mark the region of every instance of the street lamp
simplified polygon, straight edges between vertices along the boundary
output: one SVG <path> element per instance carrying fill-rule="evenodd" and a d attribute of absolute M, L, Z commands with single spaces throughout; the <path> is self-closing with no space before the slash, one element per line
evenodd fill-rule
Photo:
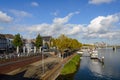
<path fill-rule="evenodd" d="M 42 63 L 43 75 L 44 73 L 44 56 L 43 51 L 41 51 L 42 55 Z"/>

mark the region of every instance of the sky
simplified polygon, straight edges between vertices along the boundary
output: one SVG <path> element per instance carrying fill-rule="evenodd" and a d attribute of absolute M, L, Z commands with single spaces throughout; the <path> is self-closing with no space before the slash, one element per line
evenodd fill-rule
<path fill-rule="evenodd" d="M 120 0 L 0 0 L 0 33 L 5 34 L 11 34 L 16 35 L 14 34 L 20 33 L 23 37 L 28 39 L 33 38 L 37 38 L 35 37 L 39 34 L 42 36 L 48 36 L 57 37 L 62 34 L 64 34 L 69 37 L 72 38 L 74 38 L 83 43 L 88 43 L 103 42 L 113 44 L 120 44 Z"/>

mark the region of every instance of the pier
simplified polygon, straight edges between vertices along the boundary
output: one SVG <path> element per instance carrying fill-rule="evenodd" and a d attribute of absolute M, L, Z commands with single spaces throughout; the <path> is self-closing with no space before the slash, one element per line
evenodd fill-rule
<path fill-rule="evenodd" d="M 90 54 L 90 58 L 93 59 L 97 59 L 99 62 L 104 63 L 104 56 L 100 57 L 97 55 L 101 53 L 98 53 L 98 51 L 94 51 Z"/>
<path fill-rule="evenodd" d="M 98 51 L 89 51 L 85 50 L 83 53 L 82 57 L 90 57 L 90 59 L 97 59 L 100 63 L 104 63 L 104 56 L 100 57 L 97 55 L 101 53 L 98 53 Z"/>

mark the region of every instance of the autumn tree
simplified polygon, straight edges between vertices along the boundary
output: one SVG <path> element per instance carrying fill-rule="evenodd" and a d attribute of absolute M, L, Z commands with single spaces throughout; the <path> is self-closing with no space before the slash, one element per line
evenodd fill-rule
<path fill-rule="evenodd" d="M 69 49 L 73 50 L 74 49 L 79 49 L 82 45 L 78 40 L 74 39 L 68 37 L 63 34 L 61 35 L 57 38 L 56 39 L 52 39 L 53 45 L 54 46 L 58 47 L 59 50 L 64 51 L 64 50 L 69 48 Z"/>

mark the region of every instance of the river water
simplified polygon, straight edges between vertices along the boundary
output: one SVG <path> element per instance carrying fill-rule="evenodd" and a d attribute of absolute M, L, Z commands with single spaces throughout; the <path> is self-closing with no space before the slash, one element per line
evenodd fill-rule
<path fill-rule="evenodd" d="M 120 80 L 120 49 L 116 49 L 116 51 L 112 51 L 114 50 L 111 48 L 106 48 L 102 49 L 98 49 L 98 55 L 100 56 L 104 56 L 104 64 L 101 63 L 97 60 L 91 60 L 90 57 L 82 57 L 79 69 L 78 70 L 74 76 L 74 80 Z"/>

